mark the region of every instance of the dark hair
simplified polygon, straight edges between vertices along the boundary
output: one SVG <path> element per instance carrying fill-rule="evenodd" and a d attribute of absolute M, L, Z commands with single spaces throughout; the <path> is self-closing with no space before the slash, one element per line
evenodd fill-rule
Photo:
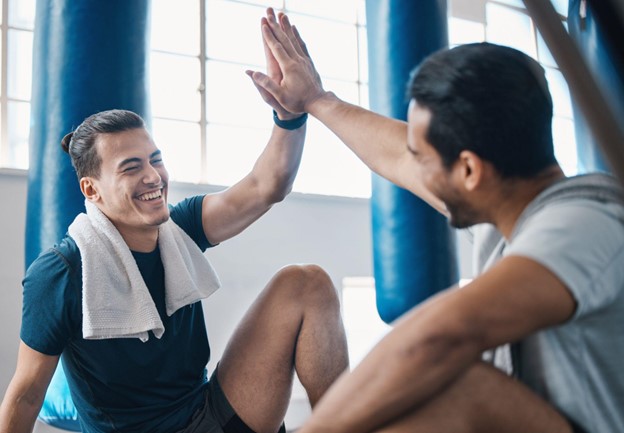
<path fill-rule="evenodd" d="M 100 134 L 114 133 L 139 128 L 145 128 L 145 124 L 143 120 L 140 116 L 133 112 L 125 110 L 109 110 L 94 114 L 85 119 L 74 131 L 68 134 L 62 139 L 61 144 L 63 150 L 69 154 L 74 168 L 79 179 L 86 176 L 98 177 L 100 173 L 101 160 L 97 152 L 95 145 L 97 138 Z"/>
<path fill-rule="evenodd" d="M 470 150 L 491 163 L 503 178 L 529 178 L 556 162 L 552 139 L 552 101 L 543 69 L 537 62 L 518 50 L 488 43 L 480 43 L 459 46 L 450 50 L 442 50 L 425 59 L 413 72 L 408 89 L 408 97 L 430 111 L 432 115 L 426 138 L 440 155 L 445 167 L 450 168 L 457 159 L 462 150 Z"/>

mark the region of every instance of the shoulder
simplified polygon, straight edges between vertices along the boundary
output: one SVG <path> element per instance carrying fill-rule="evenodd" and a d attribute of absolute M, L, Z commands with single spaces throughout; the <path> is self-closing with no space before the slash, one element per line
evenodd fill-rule
<path fill-rule="evenodd" d="M 579 304 L 578 314 L 609 304 L 616 298 L 624 287 L 624 268 L 620 265 L 624 257 L 624 223 L 622 207 L 618 204 L 584 199 L 572 199 L 546 206 L 526 220 L 516 233 L 505 251 L 505 256 L 523 256 L 534 260 L 555 274 L 572 293 Z"/>
<path fill-rule="evenodd" d="M 57 287 L 61 283 L 65 283 L 64 286 L 74 285 L 81 280 L 81 272 L 82 272 L 80 252 L 74 240 L 67 235 L 60 243 L 49 249 L 41 253 L 33 263 L 29 267 L 26 272 L 23 282 L 25 293 L 31 289 L 50 290 L 53 286 Z"/>
<path fill-rule="evenodd" d="M 32 267 L 37 268 L 50 266 L 59 267 L 65 267 L 71 269 L 80 265 L 81 258 L 79 249 L 75 241 L 68 235 L 66 235 L 61 242 L 42 252 L 29 267 L 28 273 Z"/>
<path fill-rule="evenodd" d="M 189 197 L 170 207 L 170 212 L 171 220 L 174 222 L 192 238 L 202 251 L 213 246 L 208 241 L 205 234 L 202 217 L 203 209 L 203 202 L 205 195 L 198 195 Z"/>

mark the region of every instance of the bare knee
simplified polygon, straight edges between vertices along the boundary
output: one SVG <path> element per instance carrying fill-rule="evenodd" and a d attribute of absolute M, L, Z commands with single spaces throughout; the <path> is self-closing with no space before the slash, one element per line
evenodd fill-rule
<path fill-rule="evenodd" d="M 332 280 L 324 269 L 317 265 L 311 264 L 299 264 L 285 266 L 277 272 L 270 285 L 271 290 L 277 292 L 279 296 L 284 297 L 286 301 L 300 303 L 308 306 L 313 305 L 319 305 L 328 306 L 332 305 L 339 306 L 338 296 Z"/>

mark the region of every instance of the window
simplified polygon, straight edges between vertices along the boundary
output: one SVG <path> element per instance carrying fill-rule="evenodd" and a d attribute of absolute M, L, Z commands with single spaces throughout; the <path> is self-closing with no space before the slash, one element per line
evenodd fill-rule
<path fill-rule="evenodd" d="M 286 10 L 305 38 L 326 87 L 348 101 L 368 108 L 368 74 L 364 0 L 200 0 L 173 1 L 153 0 L 152 5 L 151 62 L 150 79 L 154 137 L 164 153 L 172 178 L 183 182 L 231 185 L 247 173 L 267 142 L 272 125 L 270 109 L 260 98 L 250 80 L 243 72 L 247 69 L 264 69 L 264 59 L 258 21 L 268 6 Z M 451 44 L 488 40 L 518 47 L 539 60 L 546 69 L 555 105 L 553 128 L 557 156 L 567 175 L 576 173 L 576 154 L 574 124 L 567 85 L 527 13 L 521 0 L 489 0 L 482 2 L 450 0 L 449 33 Z M 0 0 L 0 167 L 27 169 L 33 32 L 36 0 Z M 294 187 L 295 191 L 322 194 L 361 197 L 370 197 L 369 171 L 335 136 L 314 119 L 310 119 L 303 161 Z M 552 0 L 563 18 L 567 13 L 567 0 Z"/>
<path fill-rule="evenodd" d="M 375 283 L 373 277 L 348 277 L 343 279 L 342 296 L 343 319 L 349 352 L 350 366 L 353 369 L 384 336 L 391 330 L 391 326 L 382 321 L 377 311 L 375 292 Z"/>
<path fill-rule="evenodd" d="M 323 1 L 291 0 L 190 0 L 179 2 L 153 0 L 152 5 L 151 61 L 150 78 L 154 137 L 164 154 L 173 180 L 209 183 L 227 186 L 240 179 L 249 171 L 268 140 L 272 124 L 270 108 L 262 101 L 251 81 L 243 72 L 247 69 L 264 70 L 264 56 L 260 36 L 260 19 L 268 5 L 288 12 L 303 35 L 327 86 L 349 102 L 368 106 L 364 0 Z M 2 57 L 0 103 L 0 167 L 28 168 L 28 151 L 32 42 L 36 0 L 0 0 L 2 29 L 0 43 Z M 301 192 L 360 197 L 370 197 L 369 170 L 336 137 L 312 119 L 308 126 L 305 154 L 294 189 Z"/>
<path fill-rule="evenodd" d="M 210 0 L 180 3 L 163 0 L 155 0 L 153 4 L 151 74 L 153 129 L 155 140 L 162 149 L 172 178 L 179 181 L 208 183 L 228 186 L 240 179 L 248 172 L 268 141 L 272 125 L 270 108 L 262 100 L 244 70 L 264 70 L 265 61 L 260 34 L 260 20 L 267 6 L 285 10 L 301 32 L 320 72 L 325 85 L 350 102 L 368 106 L 365 17 L 364 0 L 333 1 L 279 0 Z M 365 197 L 370 196 L 369 171 L 333 134 L 315 120 L 310 118 L 303 160 L 294 187 L 295 191 L 320 194 Z"/>
<path fill-rule="evenodd" d="M 513 47 L 524 52 L 539 61 L 545 69 L 554 106 L 553 129 L 553 137 L 556 157 L 567 176 L 577 174 L 577 156 L 572 105 L 567 84 L 542 38 L 537 31 L 521 0 L 509 0 L 485 1 L 483 10 L 476 10 L 477 4 L 471 4 L 469 12 L 466 8 L 466 4 L 460 0 L 452 0 L 449 19 L 449 41 L 451 46 L 465 43 L 486 41 Z M 553 5 L 564 20 L 567 15 L 568 0 L 552 0 Z"/>
<path fill-rule="evenodd" d="M 0 0 L 0 55 L 2 59 L 0 70 L 0 166 L 24 169 L 28 168 L 28 144 L 30 109 L 33 35 L 35 0 Z"/>

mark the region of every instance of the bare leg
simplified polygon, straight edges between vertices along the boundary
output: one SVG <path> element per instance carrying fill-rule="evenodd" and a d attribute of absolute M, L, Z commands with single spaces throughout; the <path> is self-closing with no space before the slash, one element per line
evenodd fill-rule
<path fill-rule="evenodd" d="M 229 401 L 242 420 L 255 431 L 261 433 L 275 433 L 281 424 L 290 399 L 294 370 L 296 372 L 309 397 L 311 404 L 315 404 L 334 381 L 348 366 L 348 355 L 337 293 L 329 277 L 321 268 L 311 265 L 285 267 L 275 275 L 246 314 L 230 341 L 219 364 L 218 379 Z"/>
<path fill-rule="evenodd" d="M 478 363 L 429 403 L 417 408 L 394 423 L 376 432 L 379 433 L 400 433 L 404 432 L 433 433 L 491 433 L 495 432 L 516 433 L 572 433 L 571 427 L 559 412 L 521 383 L 505 375 L 487 364 Z"/>

